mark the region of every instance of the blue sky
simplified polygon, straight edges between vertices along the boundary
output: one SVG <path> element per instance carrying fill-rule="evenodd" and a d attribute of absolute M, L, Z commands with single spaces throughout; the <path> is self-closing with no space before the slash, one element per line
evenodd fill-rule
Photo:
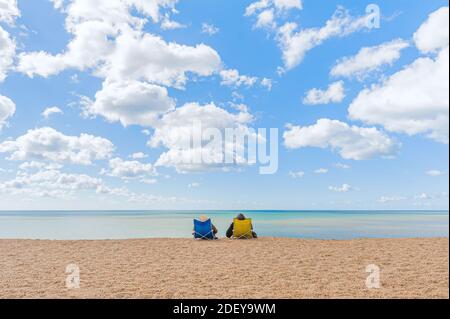
<path fill-rule="evenodd" d="M 0 1 L 0 209 L 448 209 L 448 1 L 442 1 L 334 1 L 283 0 L 243 1 L 132 0 L 98 1 Z M 192 118 L 201 120 L 207 126 L 279 129 L 279 169 L 274 175 L 260 175 L 257 165 L 205 166 L 192 168 L 180 167 L 172 154 L 188 154 L 173 137 L 182 137 Z M 379 18 L 366 8 L 373 3 L 380 9 L 379 27 L 366 24 Z"/>

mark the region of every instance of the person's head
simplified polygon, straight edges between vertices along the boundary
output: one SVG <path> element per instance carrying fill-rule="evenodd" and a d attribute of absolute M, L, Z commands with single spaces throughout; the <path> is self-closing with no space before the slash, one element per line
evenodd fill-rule
<path fill-rule="evenodd" d="M 236 219 L 241 220 L 245 220 L 246 218 L 244 214 L 241 213 L 237 215 Z"/>
<path fill-rule="evenodd" d="M 205 222 L 209 219 L 208 216 L 204 215 L 201 215 L 199 218 L 199 219 L 201 222 Z"/>

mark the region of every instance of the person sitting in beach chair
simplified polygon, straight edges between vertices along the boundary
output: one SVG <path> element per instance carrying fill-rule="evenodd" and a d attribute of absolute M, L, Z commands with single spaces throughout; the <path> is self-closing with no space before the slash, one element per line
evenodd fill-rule
<path fill-rule="evenodd" d="M 244 214 L 239 214 L 233 221 L 233 222 L 228 229 L 226 233 L 227 238 L 242 239 L 256 239 L 257 235 L 253 230 L 252 220 L 245 217 Z"/>
<path fill-rule="evenodd" d="M 194 219 L 194 226 L 193 235 L 195 239 L 212 240 L 217 239 L 216 234 L 218 233 L 218 229 L 213 225 L 211 219 L 204 215 L 203 215 L 198 219 Z"/>

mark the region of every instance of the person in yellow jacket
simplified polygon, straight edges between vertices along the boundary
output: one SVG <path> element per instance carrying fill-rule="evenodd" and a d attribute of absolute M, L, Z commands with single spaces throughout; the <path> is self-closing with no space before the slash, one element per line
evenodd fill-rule
<path fill-rule="evenodd" d="M 226 233 L 226 235 L 229 239 L 230 238 L 233 236 L 234 226 L 234 221 L 229 227 Z M 237 215 L 236 219 L 239 220 L 246 220 L 246 218 L 244 214 L 241 213 Z M 253 230 L 253 226 L 252 224 L 251 229 L 252 237 L 256 239 L 257 237 L 258 239 L 257 235 Z M 247 236 L 246 238 L 248 238 Z"/>

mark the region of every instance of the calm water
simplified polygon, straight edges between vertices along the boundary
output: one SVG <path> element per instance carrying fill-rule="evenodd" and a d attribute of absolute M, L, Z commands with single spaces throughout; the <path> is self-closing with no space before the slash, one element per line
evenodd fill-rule
<path fill-rule="evenodd" d="M 192 229 L 193 218 L 204 213 L 211 217 L 214 223 L 219 229 L 219 236 L 223 236 L 232 219 L 238 213 L 231 211 L 200 212 L 182 211 L 115 211 L 111 212 L 97 211 L 67 211 L 63 212 L 45 211 L 33 211 L 15 212 L 1 211 L 0 216 L 0 238 L 41 239 L 108 239 L 184 237 L 189 237 Z M 448 237 L 449 229 L 449 211 L 250 211 L 246 213 L 247 217 L 252 217 L 256 232 L 262 236 L 332 239 L 341 239 L 377 237 L 432 237 L 439 236 Z"/>

